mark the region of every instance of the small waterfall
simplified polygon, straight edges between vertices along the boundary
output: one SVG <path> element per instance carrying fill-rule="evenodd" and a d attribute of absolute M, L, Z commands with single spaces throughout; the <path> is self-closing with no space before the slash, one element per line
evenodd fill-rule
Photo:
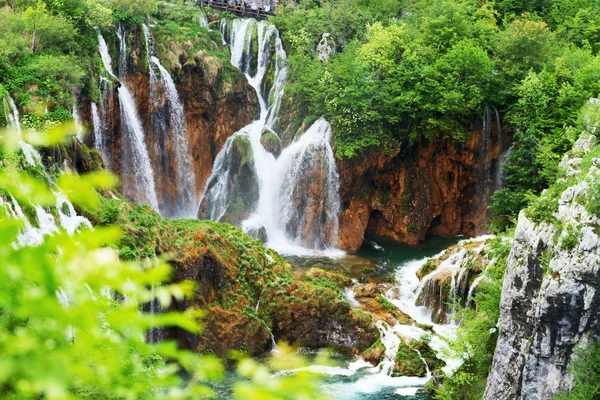
<path fill-rule="evenodd" d="M 277 228 L 283 228 L 288 238 L 294 238 L 306 247 L 321 249 L 337 243 L 338 215 L 340 210 L 339 189 L 339 177 L 335 168 L 335 158 L 331 145 L 331 128 L 325 119 L 320 118 L 298 140 L 285 149 L 275 163 L 275 174 L 262 190 L 266 198 L 259 206 L 259 213 L 268 232 L 277 232 Z"/>
<path fill-rule="evenodd" d="M 148 330 L 147 335 L 147 343 L 152 344 L 160 342 L 164 340 L 164 327 L 158 327 Z M 156 295 L 156 287 L 152 286 L 151 290 L 152 292 L 153 298 L 147 306 L 147 309 L 150 314 L 154 315 L 162 313 L 162 308 L 161 304 Z"/>
<path fill-rule="evenodd" d="M 207 182 L 199 211 L 200 215 L 215 220 L 224 220 L 234 223 L 240 223 L 246 232 L 259 232 L 263 227 L 267 234 L 268 245 L 284 252 L 296 252 L 303 248 L 324 249 L 336 246 L 339 206 L 339 179 L 331 146 L 331 129 L 326 120 L 320 119 L 277 157 L 265 148 L 262 142 L 265 138 L 281 144 L 276 132 L 280 105 L 284 92 L 284 84 L 287 74 L 286 56 L 276 28 L 268 22 L 249 19 L 223 20 L 220 27 L 224 40 L 228 40 L 231 47 L 231 62 L 245 74 L 251 86 L 256 90 L 261 110 L 260 118 L 230 137 L 215 160 L 212 173 Z M 267 78 L 269 68 L 274 72 L 272 81 Z"/>
<path fill-rule="evenodd" d="M 103 65 L 105 69 L 111 77 L 115 77 L 112 71 L 112 60 L 110 56 L 107 44 L 102 35 L 98 31 L 99 50 L 101 58 Z"/>
<path fill-rule="evenodd" d="M 5 203 L 0 197 L 0 204 L 7 210 L 11 217 L 22 221 L 23 225 L 20 233 L 17 237 L 16 241 L 13 245 L 16 247 L 33 246 L 37 246 L 43 243 L 44 237 L 58 231 L 54 217 L 39 206 L 35 206 L 36 216 L 38 220 L 38 227 L 33 226 L 24 214 L 20 206 L 16 200 L 12 197 L 12 203 Z"/>
<path fill-rule="evenodd" d="M 154 180 L 154 174 L 145 142 L 145 135 L 138 114 L 134 99 L 124 80 L 126 69 L 126 55 L 122 54 L 123 48 L 126 52 L 126 40 L 124 28 L 119 24 L 118 34 L 120 41 L 120 54 L 119 73 L 123 80 L 117 90 L 119 99 L 121 126 L 123 141 L 122 159 L 126 161 L 122 165 L 122 170 L 124 177 L 124 194 L 138 202 L 149 204 L 153 209 L 158 210 L 158 203 Z M 112 72 L 111 60 L 105 40 L 99 32 L 98 37 L 100 54 L 105 68 L 112 77 L 116 79 Z"/>
<path fill-rule="evenodd" d="M 483 124 L 481 145 L 479 151 L 480 167 L 477 187 L 478 185 L 478 192 L 482 194 L 481 198 L 484 208 L 486 207 L 491 193 L 492 177 L 491 150 L 492 142 L 491 138 L 492 126 L 492 111 L 489 106 L 485 106 L 483 114 Z"/>
<path fill-rule="evenodd" d="M 151 117 L 160 147 L 163 173 L 168 175 L 169 169 L 169 157 L 174 154 L 175 164 L 174 186 L 176 193 L 172 206 L 168 204 L 162 207 L 162 214 L 171 217 L 184 217 L 193 218 L 197 216 L 198 203 L 196 181 L 192 163 L 192 156 L 188 145 L 187 126 L 183 105 L 180 99 L 174 82 L 170 74 L 161 64 L 158 58 L 154 56 L 154 47 L 148 26 L 143 23 L 142 28 L 144 35 L 148 60 L 151 108 Z"/>
<path fill-rule="evenodd" d="M 91 109 L 93 129 L 93 134 L 95 147 L 99 151 L 102 156 L 104 161 L 108 164 L 108 152 L 104 141 L 105 135 L 103 135 L 103 128 L 101 119 L 98 110 L 97 104 L 92 101 L 91 104 Z"/>
<path fill-rule="evenodd" d="M 88 219 L 82 216 L 77 215 L 73 205 L 63 193 L 56 193 L 57 202 L 56 207 L 61 226 L 69 235 L 73 235 L 82 225 L 92 229 L 92 225 Z"/>
<path fill-rule="evenodd" d="M 176 215 L 182 217 L 195 218 L 197 214 L 197 209 L 196 180 L 192 164 L 192 156 L 188 144 L 188 138 L 187 138 L 185 113 L 174 82 L 167 70 L 162 66 L 156 57 L 152 57 L 151 62 L 157 66 L 160 72 L 162 82 L 165 89 L 168 101 L 170 121 L 170 128 L 173 133 L 174 149 L 177 173 L 177 182 Z"/>
<path fill-rule="evenodd" d="M 76 129 L 76 135 L 77 139 L 81 142 L 83 142 L 84 136 L 83 138 L 84 129 L 82 123 L 81 118 L 78 111 L 77 105 L 78 104 L 74 103 L 72 109 L 72 114 Z"/>
<path fill-rule="evenodd" d="M 201 13 L 199 16 L 199 24 L 200 26 L 208 29 L 208 19 L 206 14 L 205 13 Z"/>
<path fill-rule="evenodd" d="M 510 149 L 507 149 L 501 153 L 497 161 L 494 179 L 494 191 L 503 189 L 505 185 L 505 174 L 502 169 L 507 162 L 510 154 Z"/>
<path fill-rule="evenodd" d="M 126 156 L 125 161 L 129 159 L 131 163 L 125 162 L 122 167 L 125 174 L 129 176 L 131 181 L 124 189 L 124 194 L 135 199 L 139 202 L 147 202 L 153 209 L 158 210 L 158 204 L 152 168 L 149 155 L 146 148 L 144 131 L 138 116 L 137 111 L 133 97 L 125 85 L 121 85 L 118 89 L 122 132 L 127 133 L 124 136 L 129 145 L 123 150 Z"/>
<path fill-rule="evenodd" d="M 4 97 L 3 103 L 9 127 L 20 137 L 22 136 L 22 132 L 19 112 L 15 102 L 12 97 L 8 97 L 8 101 Z M 19 140 L 19 145 L 22 151 L 28 165 L 33 167 L 38 166 L 43 166 L 41 155 L 37 151 L 32 145 L 21 140 Z"/>
<path fill-rule="evenodd" d="M 116 34 L 119 40 L 119 62 L 118 66 L 119 78 L 124 81 L 127 70 L 127 45 L 126 41 L 127 33 L 123 22 L 119 22 L 117 29 Z"/>

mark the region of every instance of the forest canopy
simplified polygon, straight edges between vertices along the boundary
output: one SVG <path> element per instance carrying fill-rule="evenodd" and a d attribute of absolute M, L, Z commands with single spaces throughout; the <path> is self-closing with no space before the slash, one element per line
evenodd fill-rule
<path fill-rule="evenodd" d="M 287 90 L 297 117 L 311 120 L 324 114 L 333 126 L 337 156 L 343 158 L 359 156 L 366 148 L 374 148 L 389 155 L 404 154 L 421 141 L 447 137 L 460 142 L 469 131 L 476 131 L 486 110 L 496 110 L 501 117 L 503 130 L 512 133 L 512 143 L 504 169 L 508 186 L 494 195 L 493 222 L 496 229 L 504 229 L 529 200 L 556 179 L 558 161 L 576 138 L 574 134 L 564 134 L 566 127 L 575 127 L 581 108 L 589 98 L 598 96 L 600 89 L 600 0 L 560 0 L 537 2 L 454 0 L 401 1 L 332 0 L 319 2 L 311 1 L 289 2 L 273 20 L 279 27 L 289 52 L 290 80 Z M 326 63 L 319 60 L 316 48 L 324 32 L 329 33 L 337 51 Z"/>

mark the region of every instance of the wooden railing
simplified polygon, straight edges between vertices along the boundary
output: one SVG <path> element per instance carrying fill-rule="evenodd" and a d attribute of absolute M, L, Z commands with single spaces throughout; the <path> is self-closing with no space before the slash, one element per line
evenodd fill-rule
<path fill-rule="evenodd" d="M 242 18 L 254 18 L 260 20 L 265 20 L 270 16 L 274 15 L 273 9 L 268 11 L 260 7 L 254 9 L 242 0 L 233 0 L 229 1 L 223 0 L 216 0 L 212 1 L 202 0 L 197 0 L 195 3 L 201 7 L 207 7 L 222 11 L 230 12 Z"/>

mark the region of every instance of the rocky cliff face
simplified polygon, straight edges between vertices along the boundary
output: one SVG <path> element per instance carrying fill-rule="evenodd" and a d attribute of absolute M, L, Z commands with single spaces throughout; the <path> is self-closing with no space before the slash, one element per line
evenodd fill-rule
<path fill-rule="evenodd" d="M 353 159 L 339 161 L 338 166 L 340 177 L 340 193 L 343 211 L 340 216 L 339 243 L 341 248 L 352 250 L 359 249 L 366 232 L 392 238 L 408 244 L 418 244 L 429 233 L 440 235 L 477 235 L 484 232 L 487 220 L 486 209 L 493 187 L 498 184 L 498 160 L 504 143 L 497 123 L 491 128 L 489 123 L 480 129 L 466 134 L 466 139 L 462 144 L 442 139 L 418 145 L 405 153 L 392 158 L 374 152 Z"/>
<path fill-rule="evenodd" d="M 565 157 L 562 164 L 567 176 L 550 188 L 532 208 L 520 214 L 511 252 L 507 261 L 502 293 L 498 341 L 484 398 L 488 400 L 509 399 L 551 399 L 558 391 L 570 389 L 573 383 L 569 368 L 578 347 L 600 334 L 600 239 L 598 230 L 600 219 L 586 211 L 585 204 L 589 201 L 588 192 L 591 183 L 599 174 L 600 158 L 594 158 L 593 136 L 585 133 L 577 142 L 571 154 Z"/>

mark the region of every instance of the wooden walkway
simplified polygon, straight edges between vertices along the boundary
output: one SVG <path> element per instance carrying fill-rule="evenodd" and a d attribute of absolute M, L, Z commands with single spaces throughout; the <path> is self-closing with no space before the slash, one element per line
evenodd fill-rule
<path fill-rule="evenodd" d="M 236 5 L 235 0 L 230 1 L 220 0 L 210 1 L 202 0 L 195 3 L 201 7 L 206 7 L 222 11 L 230 12 L 242 18 L 253 18 L 259 20 L 266 20 L 269 16 L 273 16 L 274 14 L 273 10 L 266 11 L 259 7 L 257 9 L 253 9 L 242 0 L 238 0 Z"/>

